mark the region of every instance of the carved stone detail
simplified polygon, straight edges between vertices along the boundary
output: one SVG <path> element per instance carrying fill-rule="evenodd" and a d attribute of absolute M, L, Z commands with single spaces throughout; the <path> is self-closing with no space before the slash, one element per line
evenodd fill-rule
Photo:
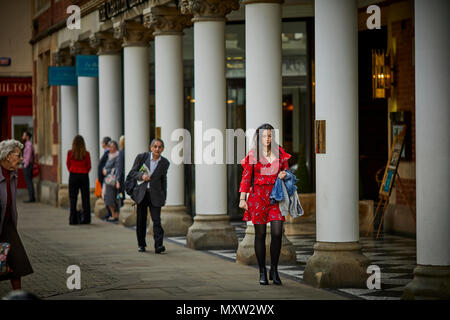
<path fill-rule="evenodd" d="M 239 10 L 239 0 L 181 0 L 180 3 L 181 12 L 184 14 L 192 14 L 194 17 L 193 21 L 205 20 L 218 19 L 224 19 L 227 14 L 234 10 Z"/>
<path fill-rule="evenodd" d="M 122 22 L 114 23 L 114 37 L 118 39 L 123 39 L 122 47 L 131 46 L 147 46 L 149 41 L 153 40 L 153 30 L 145 27 L 144 25 L 138 22 L 134 21 L 124 21 Z"/>
<path fill-rule="evenodd" d="M 97 53 L 98 55 L 107 54 L 118 54 L 121 50 L 121 41 L 115 38 L 113 33 L 109 32 L 97 32 L 90 37 L 90 43 L 91 47 L 98 49 Z"/>
<path fill-rule="evenodd" d="M 71 56 L 69 48 L 64 48 L 66 49 L 61 49 L 53 54 L 53 59 L 54 65 L 59 66 L 72 66 L 73 64 L 73 57 Z"/>
<path fill-rule="evenodd" d="M 184 28 L 192 25 L 192 14 L 181 14 L 181 12 L 174 7 L 154 6 L 149 8 L 148 8 L 143 11 L 144 17 L 144 25 L 148 28 L 154 29 L 154 35 L 160 34 L 175 33 L 181 33 Z"/>
<path fill-rule="evenodd" d="M 91 55 L 95 54 L 95 50 L 91 47 L 89 41 L 83 40 L 85 41 L 80 41 L 72 42 L 70 45 L 70 54 L 73 55 Z"/>

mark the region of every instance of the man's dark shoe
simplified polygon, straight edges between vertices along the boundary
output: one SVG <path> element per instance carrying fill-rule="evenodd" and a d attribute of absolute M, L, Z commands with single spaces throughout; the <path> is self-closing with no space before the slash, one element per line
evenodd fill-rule
<path fill-rule="evenodd" d="M 36 201 L 33 199 L 29 199 L 31 200 L 25 200 L 22 202 L 27 203 L 33 203 Z"/>
<path fill-rule="evenodd" d="M 159 254 L 165 251 L 166 250 L 164 246 L 160 246 L 160 247 L 155 248 L 155 253 L 158 254 Z"/>
<path fill-rule="evenodd" d="M 139 247 L 138 248 L 138 252 L 145 252 L 146 250 L 146 248 L 142 246 L 141 246 Z"/>

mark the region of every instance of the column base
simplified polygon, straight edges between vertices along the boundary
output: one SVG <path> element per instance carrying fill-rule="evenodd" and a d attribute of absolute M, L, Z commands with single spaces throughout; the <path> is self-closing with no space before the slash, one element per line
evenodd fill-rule
<path fill-rule="evenodd" d="M 415 300 L 424 299 L 441 299 L 446 300 L 450 299 L 450 266 L 440 266 L 418 265 L 414 270 L 414 278 L 405 288 L 401 299 Z"/>
<path fill-rule="evenodd" d="M 245 236 L 243 240 L 239 244 L 236 256 L 236 262 L 247 265 L 257 265 L 257 261 L 254 246 L 255 234 L 255 230 L 253 225 L 247 225 Z M 283 231 L 282 242 L 282 246 L 279 259 L 279 264 L 289 265 L 293 265 L 297 263 L 296 258 L 296 253 L 294 248 L 292 244 L 286 237 Z M 270 229 L 270 223 L 266 231 L 266 238 L 265 242 L 266 246 L 266 263 L 270 263 L 270 244 L 271 240 Z"/>
<path fill-rule="evenodd" d="M 120 210 L 119 217 L 119 223 L 124 226 L 127 227 L 132 227 L 136 225 L 137 212 L 136 210 L 137 208 L 134 201 L 130 199 L 125 199 L 123 205 Z"/>
<path fill-rule="evenodd" d="M 308 284 L 318 288 L 367 288 L 366 282 L 368 277 L 367 268 L 370 262 L 368 258 L 362 254 L 361 245 L 357 242 L 336 243 L 330 242 L 317 242 L 314 246 L 314 254 L 307 262 L 303 277 L 303 280 Z"/>
<path fill-rule="evenodd" d="M 186 236 L 189 228 L 192 224 L 192 218 L 186 212 L 186 206 L 164 206 L 161 210 L 161 222 L 164 232 L 164 236 L 172 237 L 173 236 Z M 150 217 L 148 229 L 149 229 L 148 234 L 153 235 L 153 223 Z"/>
<path fill-rule="evenodd" d="M 187 238 L 187 247 L 197 250 L 224 249 L 236 249 L 238 245 L 238 239 L 234 228 L 230 223 L 230 218 L 226 215 L 196 215 L 194 218 L 194 224 L 188 229 Z"/>
<path fill-rule="evenodd" d="M 70 206 L 70 200 L 69 196 L 68 185 L 59 185 L 58 194 L 58 207 L 65 208 L 69 208 Z"/>
<path fill-rule="evenodd" d="M 105 218 L 108 214 L 108 212 L 104 201 L 102 198 L 98 198 L 96 202 L 95 203 L 94 213 L 97 218 L 101 219 Z"/>

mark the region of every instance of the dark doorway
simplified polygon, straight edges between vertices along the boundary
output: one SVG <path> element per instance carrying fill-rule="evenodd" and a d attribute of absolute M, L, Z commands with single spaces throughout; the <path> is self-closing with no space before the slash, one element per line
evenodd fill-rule
<path fill-rule="evenodd" d="M 358 50 L 359 60 L 358 64 L 359 76 L 358 80 L 359 92 L 359 149 L 360 199 L 367 199 L 378 200 L 378 185 L 376 179 L 377 171 L 385 166 L 388 156 L 388 103 L 387 98 L 383 99 L 374 99 L 372 92 L 372 49 L 382 49 L 386 50 L 387 40 L 387 27 L 377 30 L 370 30 L 358 32 Z"/>

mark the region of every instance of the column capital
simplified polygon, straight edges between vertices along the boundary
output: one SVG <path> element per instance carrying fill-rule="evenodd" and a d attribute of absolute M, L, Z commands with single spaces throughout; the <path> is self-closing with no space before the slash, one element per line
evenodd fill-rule
<path fill-rule="evenodd" d="M 220 20 L 224 20 L 226 15 L 233 10 L 239 10 L 239 0 L 180 0 L 181 13 L 186 14 L 191 13 L 194 17 L 192 20 L 194 22 L 199 21 Z"/>
<path fill-rule="evenodd" d="M 122 47 L 133 46 L 148 46 L 149 41 L 153 40 L 153 29 L 146 28 L 143 24 L 135 21 L 123 21 L 114 23 L 114 37 L 118 39 L 123 39 Z"/>
<path fill-rule="evenodd" d="M 70 44 L 70 54 L 73 55 L 91 55 L 95 54 L 95 50 L 90 46 L 89 40 L 85 40 L 81 41 L 75 41 Z"/>
<path fill-rule="evenodd" d="M 284 3 L 284 0 L 243 0 L 241 1 L 243 5 L 253 4 L 260 3 L 278 3 L 280 4 Z"/>
<path fill-rule="evenodd" d="M 192 14 L 182 14 L 178 9 L 174 7 L 158 6 L 153 6 L 143 10 L 144 20 L 144 25 L 148 28 L 154 29 L 154 35 L 169 34 L 180 34 L 184 28 L 192 25 Z"/>
<path fill-rule="evenodd" d="M 53 60 L 55 65 L 58 66 L 69 66 L 73 65 L 73 58 L 71 55 L 69 47 L 63 49 L 59 49 L 57 52 L 53 53 Z"/>
<path fill-rule="evenodd" d="M 89 40 L 90 46 L 97 49 L 97 55 L 112 54 L 119 54 L 122 48 L 120 40 L 115 38 L 113 33 L 104 31 L 102 32 L 97 32 L 90 36 Z"/>

